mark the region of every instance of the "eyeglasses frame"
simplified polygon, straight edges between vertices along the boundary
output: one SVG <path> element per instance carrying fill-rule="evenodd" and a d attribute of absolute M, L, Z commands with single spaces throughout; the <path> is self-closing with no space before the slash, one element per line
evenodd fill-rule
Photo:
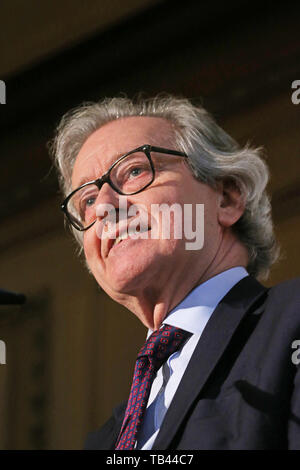
<path fill-rule="evenodd" d="M 152 184 L 155 178 L 155 170 L 154 165 L 151 158 L 151 152 L 156 152 L 170 155 L 179 156 L 187 158 L 188 156 L 184 153 L 180 151 L 172 150 L 146 144 L 130 151 L 118 158 L 110 167 L 101 177 L 94 180 L 89 181 L 81 185 L 77 188 L 72 191 L 64 200 L 61 205 L 61 209 L 66 217 L 68 221 L 76 230 L 81 231 L 85 231 L 91 227 L 96 221 L 94 221 L 88 226 L 84 228 L 79 227 L 76 223 L 72 217 L 72 214 L 68 211 L 67 206 L 69 201 L 75 193 L 84 187 L 90 185 L 94 184 L 99 188 L 99 192 L 104 183 L 108 183 L 114 191 L 121 195 L 134 195 L 139 193 L 143 191 Z M 110 178 L 110 173 L 117 164 L 128 156 L 138 151 L 142 151 L 148 159 L 151 167 L 153 176 L 150 182 L 146 186 L 139 190 L 135 192 L 129 194 L 125 194 L 117 188 L 114 185 Z"/>

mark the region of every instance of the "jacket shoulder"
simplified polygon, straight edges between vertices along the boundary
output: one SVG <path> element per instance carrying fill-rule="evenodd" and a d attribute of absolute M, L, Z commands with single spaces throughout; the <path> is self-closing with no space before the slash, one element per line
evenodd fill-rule
<path fill-rule="evenodd" d="M 288 334 L 288 331 L 294 334 L 300 334 L 300 278 L 290 279 L 268 288 L 266 301 L 264 306 L 265 312 L 272 322 L 274 327 L 276 323 L 278 328 L 283 328 Z"/>
<path fill-rule="evenodd" d="M 297 300 L 300 301 L 300 277 L 298 277 L 293 279 L 284 281 L 277 284 L 269 288 L 269 293 L 273 296 L 279 297 L 279 296 L 283 297 L 287 300 L 289 301 L 293 301 Z"/>

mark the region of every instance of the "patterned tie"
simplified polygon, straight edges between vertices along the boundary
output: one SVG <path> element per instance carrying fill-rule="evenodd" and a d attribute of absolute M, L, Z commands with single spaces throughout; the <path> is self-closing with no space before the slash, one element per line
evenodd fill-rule
<path fill-rule="evenodd" d="M 120 450 L 130 450 L 134 449 L 136 439 L 147 403 L 152 383 L 156 373 L 169 356 L 175 352 L 191 334 L 174 326 L 164 325 L 161 329 L 154 332 L 148 339 L 140 351 L 138 355 L 135 367 L 133 380 L 124 419 L 115 449 Z"/>

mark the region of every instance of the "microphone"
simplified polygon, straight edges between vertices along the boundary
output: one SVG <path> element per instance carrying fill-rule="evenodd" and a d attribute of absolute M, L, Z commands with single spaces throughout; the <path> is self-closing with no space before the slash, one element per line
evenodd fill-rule
<path fill-rule="evenodd" d="M 24 304 L 26 300 L 26 296 L 24 294 L 7 291 L 0 289 L 0 305 L 19 305 Z"/>

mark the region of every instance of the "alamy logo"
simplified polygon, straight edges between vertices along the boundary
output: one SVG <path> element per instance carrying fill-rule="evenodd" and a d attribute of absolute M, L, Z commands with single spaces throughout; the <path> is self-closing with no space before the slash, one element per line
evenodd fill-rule
<path fill-rule="evenodd" d="M 137 204 L 129 205 L 125 196 L 119 202 L 118 209 L 111 204 L 104 203 L 96 205 L 96 214 L 101 220 L 96 229 L 97 238 L 104 239 L 110 238 L 115 240 L 115 245 L 128 238 L 135 239 L 185 239 L 185 250 L 199 250 L 203 248 L 204 242 L 204 204 L 196 204 L 194 208 L 192 204 L 183 204 L 183 206 L 177 203 L 170 205 L 166 203 L 156 204 L 151 204 L 150 208 L 142 204 Z"/>
<path fill-rule="evenodd" d="M 4 81 L 0 80 L 0 104 L 6 104 L 6 86 Z"/>
<path fill-rule="evenodd" d="M 6 364 L 6 345 L 4 341 L 2 340 L 0 340 L 0 364 Z"/>
<path fill-rule="evenodd" d="M 292 363 L 296 365 L 299 365 L 300 363 L 300 340 L 294 340 L 291 346 L 293 348 L 291 349 L 296 349 L 293 353 L 291 357 Z"/>
<path fill-rule="evenodd" d="M 292 89 L 295 89 L 295 91 L 293 92 L 291 97 L 292 103 L 298 105 L 300 102 L 300 80 L 294 80 L 291 85 Z"/>

